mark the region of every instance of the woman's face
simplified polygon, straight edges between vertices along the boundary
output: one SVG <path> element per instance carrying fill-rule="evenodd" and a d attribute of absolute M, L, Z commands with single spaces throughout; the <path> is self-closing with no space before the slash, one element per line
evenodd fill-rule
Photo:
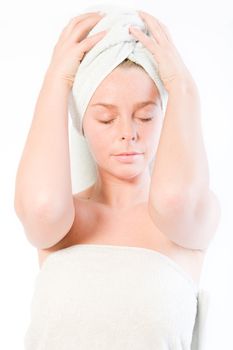
<path fill-rule="evenodd" d="M 148 167 L 156 152 L 163 120 L 159 93 L 155 84 L 148 74 L 143 70 L 134 67 L 127 69 L 121 67 L 117 67 L 105 78 L 95 91 L 89 103 L 83 118 L 83 127 L 86 139 L 91 153 L 98 167 L 118 176 L 122 177 L 132 177 L 144 171 Z M 124 152 L 139 152 L 143 154 L 127 160 L 127 162 L 121 160 L 115 155 Z M 153 102 L 144 105 L 141 103 L 149 101 Z M 113 106 L 104 106 L 99 104 L 110 104 Z"/>

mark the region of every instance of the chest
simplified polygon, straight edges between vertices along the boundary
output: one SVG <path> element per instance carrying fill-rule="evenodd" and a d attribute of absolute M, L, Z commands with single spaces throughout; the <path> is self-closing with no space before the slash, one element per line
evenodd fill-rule
<path fill-rule="evenodd" d="M 84 200 L 78 199 L 76 203 L 76 214 L 74 222 L 70 230 L 63 239 L 51 248 L 43 250 L 38 250 L 40 265 L 47 256 L 47 255 L 60 249 L 68 247 L 75 244 L 104 244 L 126 246 L 133 246 L 147 248 L 157 251 L 167 256 L 173 260 L 197 283 L 199 283 L 200 276 L 204 259 L 204 255 L 201 251 L 186 249 L 177 245 L 168 239 L 156 226 L 148 213 L 147 206 L 145 202 L 129 210 L 111 210 L 106 208 L 99 204 L 97 206 L 95 203 Z"/>

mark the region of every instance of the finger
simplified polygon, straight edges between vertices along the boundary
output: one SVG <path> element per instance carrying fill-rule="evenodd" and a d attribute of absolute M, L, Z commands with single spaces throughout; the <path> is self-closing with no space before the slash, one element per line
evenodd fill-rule
<path fill-rule="evenodd" d="M 160 44 L 162 44 L 166 38 L 167 41 L 167 39 L 166 35 L 164 32 L 157 19 L 151 15 L 143 11 L 138 11 L 139 14 L 141 18 L 145 23 L 145 24 L 149 29 L 152 35 L 157 41 Z"/>
<path fill-rule="evenodd" d="M 77 47 L 78 53 L 78 60 L 81 62 L 86 52 L 87 52 L 99 41 L 106 35 L 107 31 L 108 30 L 104 30 L 104 31 L 99 32 L 81 41 Z"/>
<path fill-rule="evenodd" d="M 104 17 L 103 16 L 102 14 L 101 16 L 99 12 L 88 12 L 90 13 L 86 13 L 75 17 L 71 19 L 69 23 L 68 24 L 69 29 L 72 31 L 72 30 L 76 25 L 78 23 L 86 19 L 86 18 L 90 18 L 98 16 L 100 18 Z"/>
<path fill-rule="evenodd" d="M 99 15 L 92 16 L 85 19 L 75 24 L 72 31 L 70 32 L 69 39 L 72 42 L 80 42 L 84 39 L 85 39 L 88 34 L 93 27 L 101 20 L 103 16 L 101 16 L 98 14 Z"/>
<path fill-rule="evenodd" d="M 143 32 L 138 28 L 136 28 L 131 26 L 129 27 L 131 34 L 133 34 L 153 55 L 156 55 L 156 52 L 159 48 L 159 44 L 156 40 L 152 40 L 152 38 L 151 38 Z"/>
<path fill-rule="evenodd" d="M 165 33 L 167 37 L 168 41 L 173 42 L 173 40 L 170 33 L 168 28 L 165 24 L 158 20 L 157 20 L 159 24 Z"/>
<path fill-rule="evenodd" d="M 75 50 L 77 50 L 76 52 L 77 56 L 77 60 L 78 60 L 80 64 L 82 60 L 85 55 L 85 53 L 89 51 L 95 44 L 103 38 L 107 31 L 108 30 L 105 30 L 89 37 L 82 41 L 80 44 L 73 48 L 75 54 Z M 72 74 L 62 73 L 63 78 L 69 83 L 69 84 L 71 88 L 73 84 L 75 79 L 75 74 Z"/>
<path fill-rule="evenodd" d="M 101 15 L 97 12 L 88 12 L 90 13 L 85 13 L 72 18 L 70 20 L 66 26 L 64 28 L 60 36 L 61 40 L 63 40 L 67 39 L 67 38 L 73 30 L 76 25 L 87 18 L 92 18 L 98 16 L 100 17 L 98 18 L 102 18 L 104 16 L 102 15 Z"/>

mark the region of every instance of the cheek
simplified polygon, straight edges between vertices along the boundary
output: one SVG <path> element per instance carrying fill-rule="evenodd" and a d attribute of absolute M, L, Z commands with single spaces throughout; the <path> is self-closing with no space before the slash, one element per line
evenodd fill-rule
<path fill-rule="evenodd" d="M 151 128 L 153 131 L 153 135 L 155 135 L 155 137 L 159 136 L 160 132 L 161 132 L 162 124 L 163 123 L 162 119 L 157 119 L 152 128 Z"/>
<path fill-rule="evenodd" d="M 146 134 L 145 141 L 147 142 L 149 149 L 153 152 L 155 148 L 156 148 L 159 141 L 161 130 L 161 123 L 156 123 L 150 128 L 149 128 Z"/>
<path fill-rule="evenodd" d="M 160 121 L 157 120 L 155 121 L 148 126 L 149 127 L 144 128 L 144 134 L 145 134 L 147 138 L 152 139 L 156 138 L 158 134 L 159 134 L 161 129 L 161 125 Z"/>
<path fill-rule="evenodd" d="M 98 133 L 92 133 L 94 134 L 90 135 L 89 144 L 90 149 L 91 147 L 91 152 L 94 154 L 96 159 L 101 159 L 104 157 L 109 155 L 110 152 L 111 154 L 111 147 L 112 143 L 111 140 L 106 137 L 106 134 L 101 135 Z"/>

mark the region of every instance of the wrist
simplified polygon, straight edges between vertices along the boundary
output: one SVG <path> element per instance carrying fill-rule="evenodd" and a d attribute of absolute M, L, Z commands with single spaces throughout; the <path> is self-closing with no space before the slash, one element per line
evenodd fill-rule
<path fill-rule="evenodd" d="M 168 87 L 167 85 L 166 88 L 168 92 L 168 94 L 176 92 L 176 91 L 182 93 L 198 93 L 197 85 L 191 76 L 184 76 L 177 78 L 170 82 Z"/>
<path fill-rule="evenodd" d="M 45 79 L 46 81 L 48 80 L 52 82 L 53 83 L 54 81 L 54 84 L 59 86 L 68 92 L 70 91 L 73 85 L 74 78 L 75 77 L 67 74 L 65 75 L 59 71 L 59 70 L 52 66 L 49 66 L 47 70 L 45 75 Z"/>

